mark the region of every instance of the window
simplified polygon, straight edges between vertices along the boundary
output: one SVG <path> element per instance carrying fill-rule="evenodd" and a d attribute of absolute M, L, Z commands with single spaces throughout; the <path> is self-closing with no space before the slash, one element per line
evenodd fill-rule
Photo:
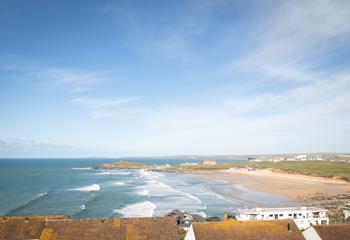
<path fill-rule="evenodd" d="M 292 214 L 288 214 L 289 217 L 292 217 Z"/>
<path fill-rule="evenodd" d="M 283 214 L 279 214 L 280 217 L 283 217 Z"/>
<path fill-rule="evenodd" d="M 273 214 L 270 214 L 269 217 L 273 217 Z"/>

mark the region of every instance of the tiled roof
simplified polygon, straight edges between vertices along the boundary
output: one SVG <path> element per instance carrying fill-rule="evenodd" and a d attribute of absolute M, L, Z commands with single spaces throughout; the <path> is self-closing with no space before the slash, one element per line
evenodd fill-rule
<path fill-rule="evenodd" d="M 196 240 L 270 240 L 274 239 L 283 240 L 304 240 L 303 236 L 296 225 L 293 220 L 285 220 L 263 221 L 244 221 L 240 222 L 233 220 L 229 220 L 224 222 L 210 223 L 193 223 L 193 227 Z M 289 227 L 290 230 L 288 230 L 288 223 Z"/>
<path fill-rule="evenodd" d="M 138 218 L 120 218 L 92 219 L 74 219 L 47 217 L 3 217 L 0 226 L 0 240 L 15 239 L 13 240 L 22 239 L 20 240 L 29 239 L 52 240 L 68 239 L 73 240 L 77 239 L 90 240 L 100 239 L 107 240 L 155 240 L 179 240 L 178 227 L 176 223 L 176 218 L 172 217 Z"/>
<path fill-rule="evenodd" d="M 107 240 L 111 239 L 118 240 L 151 240 L 155 239 L 160 240 L 178 240 L 179 236 L 175 217 L 159 217 L 157 218 L 126 218 L 116 219 L 83 219 L 77 220 L 55 221 L 48 221 L 39 240 L 82 239 L 103 239 Z"/>
<path fill-rule="evenodd" d="M 67 219 L 67 216 L 60 216 L 26 217 L 20 217 L 14 216 L 16 217 L 0 217 L 0 240 L 11 239 L 15 240 L 34 239 L 39 239 L 41 233 L 46 221 L 50 219 L 50 220 L 57 219 Z"/>
<path fill-rule="evenodd" d="M 313 226 L 313 227 L 318 234 L 322 240 L 349 240 L 350 238 L 350 225 L 348 224 L 336 224 L 332 225 L 321 225 Z"/>

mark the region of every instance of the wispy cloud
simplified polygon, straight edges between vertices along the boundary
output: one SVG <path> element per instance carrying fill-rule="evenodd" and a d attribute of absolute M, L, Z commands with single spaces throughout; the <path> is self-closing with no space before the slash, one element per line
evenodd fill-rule
<path fill-rule="evenodd" d="M 92 109 L 104 108 L 108 107 L 112 107 L 119 106 L 126 103 L 138 100 L 139 99 L 138 97 L 134 97 L 122 99 L 115 99 L 95 98 L 91 98 L 82 97 L 73 99 L 72 98 L 72 102 L 81 104 L 86 106 Z"/>
<path fill-rule="evenodd" d="M 89 108 L 90 115 L 96 118 L 101 118 L 110 117 L 114 116 L 116 106 L 117 107 L 140 99 L 138 98 L 140 97 L 133 97 L 121 99 L 109 98 L 101 98 L 81 97 L 80 97 L 70 100 L 74 103 L 80 104 L 85 106 Z"/>
<path fill-rule="evenodd" d="M 233 112 L 239 114 L 259 112 L 265 112 L 265 114 L 276 114 L 287 113 L 299 109 L 310 108 L 314 111 L 321 111 L 325 113 L 332 114 L 338 111 L 350 111 L 350 106 L 347 101 L 350 96 L 350 73 L 341 73 L 324 79 L 319 79 L 315 82 L 297 87 L 282 93 L 256 94 L 252 96 L 238 97 L 232 97 L 226 100 L 225 105 L 231 108 Z M 331 106 L 329 104 L 334 103 L 338 103 Z"/>
<path fill-rule="evenodd" d="M 79 104 L 88 108 L 90 115 L 95 118 L 100 118 L 111 117 L 115 115 L 116 107 L 137 100 L 139 97 L 130 97 L 121 99 L 114 97 L 101 97 L 97 98 L 88 96 L 94 94 L 96 88 L 102 85 L 105 85 L 112 82 L 112 72 L 104 71 L 87 71 L 59 68 L 42 68 L 37 66 L 29 65 L 7 64 L 3 64 L 1 68 L 10 72 L 13 79 L 15 79 L 37 85 L 46 89 L 55 90 L 60 90 L 69 92 L 70 102 Z"/>
<path fill-rule="evenodd" d="M 205 34 L 210 23 L 210 16 L 215 9 L 219 7 L 223 7 L 232 3 L 230 0 L 193 0 L 189 1 L 178 1 L 175 8 L 166 3 L 165 13 L 161 13 L 167 15 L 166 19 L 163 19 L 162 16 L 156 16 L 150 12 L 138 8 L 138 4 L 136 4 L 131 1 L 120 1 L 110 2 L 104 5 L 100 9 L 101 12 L 114 15 L 120 25 L 124 26 L 125 30 L 124 34 L 130 38 L 128 42 L 131 46 L 133 50 L 138 50 L 143 53 L 149 53 L 164 58 L 168 58 L 174 60 L 186 62 L 198 60 L 196 55 L 193 51 L 197 43 L 196 38 L 200 38 L 202 34 Z M 157 9 L 156 5 L 148 5 L 151 8 Z"/>
<path fill-rule="evenodd" d="M 33 157 L 80 157 L 103 156 L 108 156 L 106 151 L 102 151 L 97 149 L 90 148 L 56 144 L 46 142 L 42 142 L 32 141 L 15 138 L 10 138 L 6 139 L 0 139 L 0 157 L 22 157 L 26 158 Z"/>
<path fill-rule="evenodd" d="M 111 72 L 103 71 L 99 71 L 95 72 L 91 71 L 85 71 L 69 69 L 59 68 L 48 68 L 29 65 L 5 64 L 0 66 L 5 70 L 12 72 L 12 77 L 15 79 L 20 79 L 23 81 L 25 81 L 37 83 L 44 87 L 52 89 L 63 88 L 67 90 L 72 93 L 85 92 L 93 89 L 96 85 L 104 83 L 108 83 L 111 79 Z"/>
<path fill-rule="evenodd" d="M 349 37 L 350 31 L 350 2 L 346 1 L 335 1 L 325 0 L 319 1 L 313 0 L 311 1 L 286 1 L 282 4 L 274 8 L 267 20 L 262 20 L 262 24 L 266 26 L 263 31 L 258 31 L 256 38 L 257 44 L 251 53 L 237 60 L 234 60 L 229 66 L 234 71 L 255 71 L 279 79 L 310 81 L 315 81 L 324 72 L 315 73 L 314 68 L 324 60 L 318 56 L 320 53 L 343 47 L 347 44 L 345 36 Z"/>

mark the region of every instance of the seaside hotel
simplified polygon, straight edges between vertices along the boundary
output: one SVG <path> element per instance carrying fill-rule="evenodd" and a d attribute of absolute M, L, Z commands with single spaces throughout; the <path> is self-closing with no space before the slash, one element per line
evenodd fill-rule
<path fill-rule="evenodd" d="M 322 225 L 329 224 L 328 210 L 320 208 L 314 207 L 290 207 L 286 208 L 264 208 L 242 209 L 238 209 L 238 215 L 236 216 L 237 220 L 241 221 L 254 220 L 284 220 L 291 219 L 295 222 L 299 229 L 306 229 L 313 225 Z"/>

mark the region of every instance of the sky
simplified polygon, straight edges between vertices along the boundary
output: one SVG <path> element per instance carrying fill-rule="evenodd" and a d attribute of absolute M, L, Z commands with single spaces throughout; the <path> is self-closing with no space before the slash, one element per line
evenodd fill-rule
<path fill-rule="evenodd" d="M 102 156 L 106 157 L 205 154 L 258 154 L 275 153 L 350 152 L 350 0 L 265 0 L 178 0 L 174 1 L 90 0 L 38 0 L 34 1 L 14 0 L 1 0 L 0 8 L 0 157 L 73 157 Z"/>

